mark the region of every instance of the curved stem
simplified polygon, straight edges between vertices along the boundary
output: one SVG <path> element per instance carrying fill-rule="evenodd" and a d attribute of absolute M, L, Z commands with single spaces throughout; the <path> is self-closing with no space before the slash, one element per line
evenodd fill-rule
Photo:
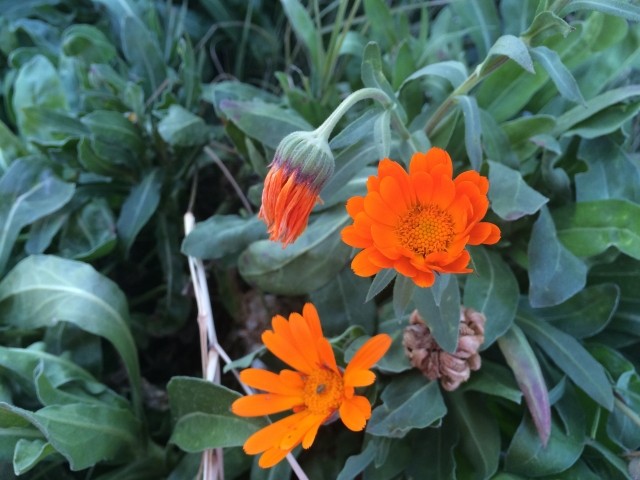
<path fill-rule="evenodd" d="M 368 99 L 372 99 L 377 101 L 383 105 L 383 107 L 388 108 L 393 104 L 393 100 L 384 92 L 377 88 L 363 88 L 352 93 L 343 100 L 340 104 L 323 123 L 321 126 L 316 129 L 316 133 L 326 141 L 337 124 L 347 111 L 356 103 L 362 100 Z"/>

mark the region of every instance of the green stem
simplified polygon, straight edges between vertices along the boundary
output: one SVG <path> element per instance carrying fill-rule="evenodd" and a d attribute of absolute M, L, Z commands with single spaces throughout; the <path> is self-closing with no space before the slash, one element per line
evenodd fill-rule
<path fill-rule="evenodd" d="M 352 93 L 343 100 L 340 104 L 323 123 L 321 126 L 316 129 L 316 133 L 327 141 L 334 128 L 347 111 L 356 103 L 362 100 L 369 99 L 375 100 L 382 104 L 384 108 L 390 108 L 393 104 L 393 100 L 384 92 L 377 88 L 363 88 Z"/>
<path fill-rule="evenodd" d="M 485 78 L 495 71 L 508 60 L 508 56 L 500 56 L 492 59 L 485 67 L 485 63 L 480 64 L 469 77 L 450 94 L 431 117 L 425 127 L 425 132 L 429 138 L 436 128 L 449 111 L 455 102 L 455 97 L 466 94 Z"/>
<path fill-rule="evenodd" d="M 636 424 L 637 427 L 640 427 L 640 416 L 633 410 L 626 405 L 623 401 L 616 397 L 614 397 L 615 404 L 632 422 Z"/>

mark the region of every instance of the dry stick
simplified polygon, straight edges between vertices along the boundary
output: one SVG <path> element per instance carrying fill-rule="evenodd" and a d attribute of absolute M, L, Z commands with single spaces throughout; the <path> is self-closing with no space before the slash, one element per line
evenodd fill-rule
<path fill-rule="evenodd" d="M 201 260 L 189 256 L 188 261 L 198 309 L 198 322 L 200 334 L 201 357 L 203 369 L 203 375 L 207 381 L 220 384 L 220 357 L 227 364 L 232 363 L 231 359 L 218 342 L 215 327 L 204 266 Z M 224 479 L 222 448 L 218 448 L 214 450 L 206 450 L 203 454 L 202 466 L 203 472 L 203 480 Z M 309 480 L 293 455 L 289 453 L 286 458 L 299 480 Z M 187 211 L 183 219 L 186 236 L 194 229 L 195 219 L 191 211 Z M 242 382 L 236 369 L 230 369 L 246 393 L 253 394 L 252 389 Z"/>
<path fill-rule="evenodd" d="M 248 200 L 244 194 L 242 190 L 230 172 L 214 151 L 209 147 L 205 145 L 204 151 L 216 164 L 221 170 L 223 174 L 227 179 L 230 183 L 241 201 L 246 210 L 251 214 L 253 214 L 253 210 Z"/>

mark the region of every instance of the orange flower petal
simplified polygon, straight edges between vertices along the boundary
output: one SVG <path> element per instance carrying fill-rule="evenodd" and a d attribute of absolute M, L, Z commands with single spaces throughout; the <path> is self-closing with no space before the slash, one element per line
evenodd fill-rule
<path fill-rule="evenodd" d="M 486 222 L 480 222 L 473 227 L 469 233 L 469 245 L 494 244 L 500 239 L 500 231 L 496 225 Z"/>
<path fill-rule="evenodd" d="M 295 369 L 305 373 L 309 373 L 313 370 L 314 366 L 308 362 L 306 358 L 298 352 L 294 345 L 286 341 L 282 335 L 277 335 L 271 331 L 265 331 L 262 335 L 262 340 L 267 349 L 272 352 L 275 356 Z"/>
<path fill-rule="evenodd" d="M 461 182 L 468 181 L 478 186 L 478 188 L 481 195 L 486 195 L 488 191 L 489 187 L 489 182 L 486 177 L 481 176 L 479 173 L 473 170 L 463 172 L 456 177 L 454 181 L 457 184 Z"/>
<path fill-rule="evenodd" d="M 289 318 L 289 324 L 291 329 L 291 333 L 298 350 L 313 367 L 314 367 L 320 364 L 320 359 L 318 353 L 315 348 L 315 344 L 316 338 L 312 335 L 306 320 L 303 316 L 297 313 L 292 313 Z"/>
<path fill-rule="evenodd" d="M 243 370 L 240 374 L 240 380 L 249 386 L 266 392 L 292 396 L 300 395 L 302 392 L 301 385 L 293 385 L 282 376 L 263 369 L 250 368 Z M 290 372 L 296 375 L 300 381 L 300 376 L 296 372 Z"/>
<path fill-rule="evenodd" d="M 278 446 L 282 449 L 292 449 L 302 442 L 303 438 L 310 430 L 317 431 L 319 427 L 324 421 L 326 417 L 313 414 L 308 414 L 293 425 L 288 430 L 281 440 Z"/>
<path fill-rule="evenodd" d="M 405 204 L 410 205 L 414 202 L 414 197 L 410 188 L 410 181 L 407 172 L 397 163 L 388 159 L 383 159 L 378 166 L 378 175 L 380 179 L 389 176 L 395 178 L 403 194 Z"/>
<path fill-rule="evenodd" d="M 350 225 L 343 228 L 341 232 L 341 237 L 343 242 L 353 247 L 360 248 L 366 248 L 371 245 L 371 240 L 360 235 L 358 231 L 355 227 L 355 225 Z"/>
<path fill-rule="evenodd" d="M 349 372 L 348 379 L 345 374 L 345 381 L 349 386 L 356 387 L 362 387 L 370 385 L 375 382 L 376 376 L 372 371 L 368 370 L 352 370 Z"/>
<path fill-rule="evenodd" d="M 439 175 L 432 175 L 433 179 L 433 202 L 443 210 L 446 210 L 454 200 L 456 195 L 456 187 L 450 177 L 441 174 Z"/>
<path fill-rule="evenodd" d="M 354 257 L 352 261 L 351 266 L 353 270 L 356 275 L 364 277 L 368 277 L 374 275 L 382 269 L 373 263 L 372 263 L 369 257 L 369 253 L 372 248 L 373 247 L 363 250 Z"/>
<path fill-rule="evenodd" d="M 391 211 L 389 207 L 384 201 L 378 192 L 370 192 L 366 197 L 364 201 L 364 208 L 367 215 L 376 221 L 391 226 L 395 226 L 398 217 Z"/>
<path fill-rule="evenodd" d="M 270 468 L 274 466 L 281 461 L 290 453 L 292 449 L 284 450 L 274 447 L 267 450 L 263 453 L 259 459 L 258 463 L 260 467 L 265 469 Z"/>
<path fill-rule="evenodd" d="M 316 347 L 320 355 L 322 366 L 326 367 L 335 372 L 338 373 L 339 371 L 331 345 L 326 338 L 321 338 L 317 340 Z"/>
<path fill-rule="evenodd" d="M 303 307 L 303 316 L 307 322 L 309 330 L 314 338 L 323 337 L 323 333 L 319 316 L 316 307 L 311 303 L 306 302 Z"/>
<path fill-rule="evenodd" d="M 428 271 L 418 271 L 417 275 L 413 279 L 416 285 L 423 288 L 431 287 L 435 282 L 435 274 L 430 270 Z"/>
<path fill-rule="evenodd" d="M 360 370 L 369 370 L 384 355 L 391 345 L 391 337 L 386 334 L 378 334 L 365 342 L 357 351 L 347 366 L 344 373 L 344 384 L 352 385 L 349 380 L 349 375 L 353 372 Z"/>
<path fill-rule="evenodd" d="M 265 451 L 279 445 L 280 441 L 291 427 L 309 415 L 307 411 L 303 411 L 283 418 L 259 430 L 249 437 L 244 444 L 243 449 L 248 454 L 254 455 Z"/>
<path fill-rule="evenodd" d="M 232 405 L 232 412 L 238 416 L 247 417 L 261 416 L 268 415 L 292 409 L 295 406 L 304 404 L 303 396 L 287 396 L 269 393 L 264 394 L 256 394 L 242 397 L 234 401 Z"/>
<path fill-rule="evenodd" d="M 356 396 L 344 401 L 341 406 L 339 411 L 341 420 L 345 425 L 348 428 L 353 431 L 360 431 L 364 429 L 366 422 L 371 416 L 371 406 L 368 400 L 362 396 Z"/>
<path fill-rule="evenodd" d="M 353 218 L 359 213 L 364 212 L 364 197 L 354 196 L 349 199 L 346 204 L 346 208 L 349 215 Z"/>
<path fill-rule="evenodd" d="M 417 275 L 417 271 L 416 267 L 412 264 L 410 259 L 406 257 L 398 258 L 394 263 L 394 268 L 400 273 L 405 276 L 410 277 L 414 277 Z"/>
<path fill-rule="evenodd" d="M 380 194 L 385 203 L 392 209 L 395 215 L 401 215 L 405 213 L 408 207 L 408 206 L 404 201 L 403 194 L 399 184 L 395 178 L 390 176 L 382 179 L 380 183 Z"/>
<path fill-rule="evenodd" d="M 434 192 L 434 188 L 433 181 L 431 175 L 425 172 L 419 172 L 411 176 L 412 185 L 417 197 L 418 201 L 423 204 L 427 204 L 431 202 L 432 196 Z"/>

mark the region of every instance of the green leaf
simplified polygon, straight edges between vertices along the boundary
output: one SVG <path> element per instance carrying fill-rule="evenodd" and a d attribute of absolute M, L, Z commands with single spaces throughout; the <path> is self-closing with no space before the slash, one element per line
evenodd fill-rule
<path fill-rule="evenodd" d="M 512 35 L 503 35 L 497 39 L 488 52 L 479 73 L 481 77 L 492 63 L 487 60 L 494 56 L 506 56 L 518 64 L 525 70 L 531 73 L 535 73 L 532 60 L 526 45 L 520 38 Z"/>
<path fill-rule="evenodd" d="M 579 105 L 558 117 L 555 133 L 559 135 L 563 134 L 579 123 L 593 116 L 597 113 L 606 108 L 619 103 L 629 98 L 640 95 L 640 85 L 631 85 L 607 91 L 587 101 L 585 106 Z"/>
<path fill-rule="evenodd" d="M 205 221 L 196 224 L 195 228 L 184 240 L 182 246 L 182 252 L 187 255 L 203 259 L 219 259 L 237 252 L 245 248 L 251 243 L 267 236 L 266 227 L 263 221 L 256 216 L 245 218 L 235 215 L 214 215 Z"/>
<path fill-rule="evenodd" d="M 53 447 L 66 458 L 72 470 L 79 470 L 91 467 L 102 461 L 124 463 L 141 452 L 140 424 L 130 411 L 101 405 L 75 404 L 45 407 L 35 412 L 30 412 L 5 403 L 0 403 L 0 410 L 6 410 L 16 413 L 26 419 L 42 432 Z M 86 448 L 89 443 L 92 448 Z"/>
<path fill-rule="evenodd" d="M 69 202 L 75 191 L 74 185 L 61 181 L 34 159 L 25 158 L 13 162 L 8 169 L 0 179 L 0 274 L 3 273 L 16 240 L 21 230 L 28 225 L 59 209 Z"/>
<path fill-rule="evenodd" d="M 445 282 L 439 302 L 435 295 L 433 289 L 427 288 L 416 288 L 414 291 L 413 299 L 420 315 L 425 321 L 439 346 L 444 350 L 451 353 L 456 351 L 458 344 L 458 338 L 460 319 L 460 294 L 457 279 L 452 275 L 448 275 L 440 278 Z"/>
<path fill-rule="evenodd" d="M 417 373 L 395 377 L 382 393 L 381 398 L 384 403 L 374 409 L 365 431 L 371 435 L 395 438 L 402 438 L 413 428 L 423 428 L 432 424 L 444 416 L 447 410 L 440 392 L 438 383 L 429 381 L 423 376 Z"/>
<path fill-rule="evenodd" d="M 208 141 L 210 127 L 207 126 L 202 118 L 190 112 L 184 108 L 173 103 L 169 108 L 168 113 L 158 124 L 158 132 L 164 141 L 175 147 L 191 147 L 204 145 Z"/>
<path fill-rule="evenodd" d="M 636 422 L 640 418 L 637 413 L 640 411 L 640 378 L 636 371 L 627 371 L 620 376 L 616 383 L 615 389 L 617 398 L 614 408 L 607 422 L 607 433 L 612 440 L 626 449 L 634 450 L 640 447 L 640 426 Z"/>
<path fill-rule="evenodd" d="M 480 58 L 486 57 L 491 47 L 494 43 L 498 35 L 500 28 L 500 22 L 495 3 L 490 0 L 478 0 L 471 2 L 454 2 L 450 4 L 451 8 L 455 14 L 460 17 L 463 25 L 471 28 L 469 33 Z"/>
<path fill-rule="evenodd" d="M 125 56 L 131 66 L 131 70 L 143 79 L 144 90 L 147 97 L 151 97 L 167 77 L 167 68 L 162 56 L 158 43 L 151 32 L 141 20 L 134 16 L 128 15 L 118 20 L 122 23 L 121 32 L 122 49 Z"/>
<path fill-rule="evenodd" d="M 636 118 L 637 114 L 640 109 L 640 101 L 624 104 L 619 104 L 608 107 L 596 113 L 591 117 L 577 124 L 565 133 L 564 136 L 575 135 L 590 139 L 600 137 L 614 132 L 620 128 L 629 121 Z"/>
<path fill-rule="evenodd" d="M 389 349 L 384 356 L 380 359 L 376 365 L 378 369 L 387 373 L 398 373 L 409 370 L 413 368 L 408 359 L 403 343 L 403 336 L 404 330 L 401 326 L 401 319 L 391 319 L 381 323 L 378 329 L 380 333 L 386 333 L 392 338 L 392 343 Z"/>
<path fill-rule="evenodd" d="M 86 64 L 99 63 L 109 63 L 117 54 L 116 49 L 101 30 L 91 25 L 75 24 L 67 28 L 62 35 L 62 51 L 68 56 L 81 58 Z"/>
<path fill-rule="evenodd" d="M 403 275 L 396 275 L 396 276 L 393 288 L 392 299 L 393 309 L 396 319 L 402 318 L 406 309 L 410 302 L 416 287 L 412 279 Z"/>
<path fill-rule="evenodd" d="M 396 100 L 395 93 L 393 88 L 385 76 L 383 71 L 381 53 L 378 44 L 374 42 L 368 42 L 363 53 L 363 58 L 361 68 L 361 73 L 362 81 L 365 87 L 380 89 L 385 92 L 390 99 Z M 395 106 L 398 110 L 397 113 L 404 122 L 406 115 L 401 105 L 396 101 Z"/>
<path fill-rule="evenodd" d="M 377 296 L 381 292 L 395 279 L 397 274 L 395 270 L 390 268 L 388 269 L 384 269 L 377 273 L 374 278 L 366 295 L 365 302 L 368 302 Z"/>
<path fill-rule="evenodd" d="M 525 336 L 522 331 L 517 325 L 513 325 L 498 341 L 498 345 L 514 375 L 519 386 L 525 398 L 541 443 L 546 447 L 551 431 L 551 411 L 548 390 L 538 361 Z"/>
<path fill-rule="evenodd" d="M 489 395 L 503 398 L 517 404 L 521 404 L 523 395 L 513 379 L 513 373 L 508 369 L 500 364 L 494 363 L 489 360 L 483 359 L 481 369 L 473 374 L 471 378 L 462 386 L 462 391 L 471 391 L 480 392 Z"/>
<path fill-rule="evenodd" d="M 63 226 L 59 243 L 59 251 L 62 256 L 79 260 L 92 260 L 107 255 L 115 248 L 117 241 L 115 221 L 113 214 L 106 201 L 102 198 L 94 198 L 71 215 Z"/>
<path fill-rule="evenodd" d="M 586 282 L 587 267 L 580 259 L 575 256 L 575 251 L 564 246 L 559 240 L 554 223 L 546 207 L 544 207 L 534 225 L 532 231 L 528 249 L 529 267 L 528 275 L 530 284 L 529 289 L 529 299 L 532 306 L 536 308 L 556 305 L 566 300 L 582 289 Z"/>
<path fill-rule="evenodd" d="M 529 337 L 531 337 L 554 362 L 576 385 L 587 393 L 593 400 L 601 405 L 610 412 L 613 407 L 613 393 L 603 367 L 589 354 L 575 338 L 567 334 L 545 322 L 532 318 L 525 314 L 518 314 L 518 323 Z"/>
<path fill-rule="evenodd" d="M 153 215 L 158 207 L 160 200 L 160 192 L 162 185 L 162 171 L 156 168 L 152 170 L 144 176 L 140 183 L 134 186 L 123 204 L 116 226 L 119 237 L 123 243 L 124 249 L 127 255 L 132 245 L 140 231 Z"/>
<path fill-rule="evenodd" d="M 186 377 L 174 377 L 167 386 L 173 419 L 176 423 L 170 441 L 182 449 L 189 452 L 198 452 L 210 448 L 238 446 L 242 445 L 248 436 L 268 424 L 263 418 L 244 418 L 233 415 L 230 410 L 232 402 L 241 397 L 238 393 L 227 388 L 201 379 Z"/>
<path fill-rule="evenodd" d="M 636 259 L 640 259 L 640 205 L 623 200 L 609 199 L 571 204 L 554 211 L 553 215 L 558 231 L 558 237 L 564 246 L 574 254 L 580 257 L 590 257 L 605 251 L 609 246 L 614 246 L 624 253 Z"/>
<path fill-rule="evenodd" d="M 528 40 L 530 45 L 538 45 L 546 38 L 558 34 L 566 37 L 573 29 L 570 25 L 557 15 L 550 11 L 542 11 L 536 15 L 528 29 L 520 34 L 521 38 Z"/>
<path fill-rule="evenodd" d="M 563 63 L 558 53 L 544 46 L 538 46 L 530 49 L 531 54 L 536 61 L 542 65 L 555 85 L 561 95 L 568 100 L 585 105 L 585 101 L 575 79 L 569 70 Z"/>
<path fill-rule="evenodd" d="M 345 463 L 336 480 L 351 480 L 355 478 L 367 468 L 367 466 L 373 462 L 375 454 L 375 443 L 371 441 L 367 445 L 363 451 L 356 455 L 350 456 Z"/>
<path fill-rule="evenodd" d="M 484 350 L 509 329 L 514 321 L 518 303 L 519 291 L 517 280 L 510 267 L 503 261 L 501 256 L 483 247 L 471 247 L 472 263 L 474 270 L 474 274 L 470 275 L 465 283 L 463 304 L 483 313 L 488 320 L 485 326 L 485 340 L 481 348 Z"/>
<path fill-rule="evenodd" d="M 564 7 L 560 13 L 561 17 L 575 11 L 584 10 L 592 11 L 596 10 L 607 14 L 621 17 L 634 22 L 640 21 L 640 7 L 626 1 L 620 0 L 570 0 Z"/>
<path fill-rule="evenodd" d="M 490 188 L 488 194 L 492 209 L 497 215 L 506 220 L 511 221 L 516 220 L 524 216 L 534 214 L 550 200 L 529 186 L 523 178 L 521 173 L 499 163 L 488 160 L 490 166 L 489 177 Z"/>
<path fill-rule="evenodd" d="M 43 460 L 56 452 L 55 448 L 50 443 L 40 439 L 31 440 L 21 439 L 16 443 L 13 461 L 14 471 L 17 475 L 21 475 L 29 471 Z"/>
<path fill-rule="evenodd" d="M 598 138 L 598 139 L 581 141 L 578 153 L 578 158 L 586 162 L 589 170 L 575 174 L 576 201 L 580 203 L 595 200 L 601 200 L 613 198 L 629 200 L 636 203 L 640 203 L 640 190 L 634 187 L 640 184 L 640 166 L 635 164 L 631 155 L 609 137 Z"/>
<path fill-rule="evenodd" d="M 459 440 L 459 436 L 457 430 L 450 427 L 445 420 L 444 425 L 438 428 L 427 428 L 420 431 L 419 434 L 409 440 L 414 452 L 418 452 L 418 454 L 413 455 L 406 471 L 407 478 L 420 479 L 456 479 L 456 468 L 455 451 Z M 425 455 L 420 454 L 420 451 L 424 453 L 428 452 L 429 460 L 425 462 Z"/>
<path fill-rule="evenodd" d="M 286 110 L 276 105 L 255 101 L 249 101 L 221 100 L 220 105 L 220 110 L 227 117 L 246 135 L 259 141 L 270 148 L 276 149 L 281 140 L 288 134 L 298 130 L 313 130 L 312 126 L 292 110 Z"/>
<path fill-rule="evenodd" d="M 482 131 L 482 127 L 480 119 L 480 111 L 476 100 L 474 97 L 463 95 L 455 96 L 455 98 L 463 113 L 465 125 L 465 146 L 471 167 L 476 171 L 480 171 L 482 160 L 482 145 L 481 141 Z"/>
<path fill-rule="evenodd" d="M 90 133 L 86 127 L 78 120 L 64 113 L 38 107 L 23 107 L 22 112 L 25 122 L 35 131 L 30 133 L 25 133 L 26 137 L 33 142 L 43 146 L 62 147 L 71 140 L 82 138 Z"/>
<path fill-rule="evenodd" d="M 524 417 L 509 446 L 505 460 L 505 469 L 510 472 L 523 475 L 529 478 L 557 474 L 567 469 L 576 462 L 583 450 L 583 444 L 581 440 L 564 434 L 558 424 L 553 422 L 549 442 L 546 446 L 541 442 L 533 425 L 528 417 Z"/>
<path fill-rule="evenodd" d="M 533 115 L 529 116 L 523 116 L 501 124 L 510 142 L 515 146 L 527 142 L 533 137 L 537 135 L 545 134 L 552 131 L 556 125 L 556 121 L 554 117 L 547 115 Z"/>
<path fill-rule="evenodd" d="M 22 261 L 0 282 L 0 316 L 5 324 L 16 326 L 20 328 L 32 328 L 50 327 L 61 321 L 71 322 L 82 329 L 105 338 L 111 342 L 122 358 L 129 375 L 132 386 L 134 405 L 139 409 L 141 383 L 137 352 L 128 324 L 128 312 L 125 296 L 115 283 L 100 274 L 89 265 L 79 262 L 46 255 L 30 256 Z"/>
<path fill-rule="evenodd" d="M 338 233 L 349 219 L 342 207 L 324 213 L 316 219 L 294 243 L 283 249 L 280 243 L 264 240 L 253 243 L 241 254 L 238 265 L 240 273 L 246 281 L 268 292 L 290 295 L 295 295 L 308 293 L 321 287 L 334 278 L 336 273 L 342 269 L 347 261 L 351 248 L 343 244 Z"/>
<path fill-rule="evenodd" d="M 469 393 L 452 392 L 448 395 L 451 403 L 451 414 L 456 421 L 460 435 L 460 448 L 463 455 L 473 468 L 473 475 L 467 478 L 471 479 L 487 479 L 492 477 L 498 467 L 500 452 L 500 435 L 497 422 L 494 417 L 477 397 Z"/>
<path fill-rule="evenodd" d="M 141 164 L 145 147 L 138 127 L 131 122 L 122 114 L 115 111 L 95 110 L 83 117 L 82 121 L 92 132 L 92 146 L 95 153 L 110 163 L 125 165 L 131 168 Z"/>
<path fill-rule="evenodd" d="M 315 25 L 309 14 L 299 0 L 281 0 L 282 7 L 289 22 L 300 42 L 308 49 L 311 60 L 311 64 L 315 67 L 311 70 L 322 69 L 321 60 L 324 56 L 324 52 L 320 34 L 316 30 Z"/>
<path fill-rule="evenodd" d="M 449 60 L 428 65 L 416 71 L 410 75 L 403 81 L 398 90 L 399 92 L 411 81 L 431 75 L 440 77 L 450 82 L 453 88 L 459 87 L 467 78 L 468 74 L 465 65 L 461 62 Z"/>
<path fill-rule="evenodd" d="M 597 334 L 605 328 L 612 318 L 617 308 L 620 294 L 618 285 L 611 283 L 606 283 L 587 287 L 561 304 L 552 307 L 529 310 L 535 317 L 543 319 L 572 336 L 579 339 L 590 337 Z M 528 310 L 527 305 L 523 302 L 521 308 Z"/>
<path fill-rule="evenodd" d="M 39 125 L 33 123 L 26 117 L 24 109 L 34 107 L 57 111 L 67 111 L 67 102 L 61 80 L 55 68 L 47 58 L 41 55 L 35 55 L 32 59 L 25 63 L 20 69 L 14 83 L 14 88 L 12 101 L 18 127 L 21 133 L 26 136 L 38 136 Z"/>

